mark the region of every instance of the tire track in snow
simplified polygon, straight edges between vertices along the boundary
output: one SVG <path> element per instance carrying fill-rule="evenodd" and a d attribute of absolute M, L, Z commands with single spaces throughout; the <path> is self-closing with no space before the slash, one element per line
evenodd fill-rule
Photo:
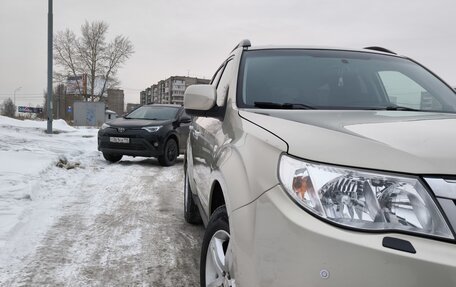
<path fill-rule="evenodd" d="M 68 286 L 199 286 L 199 254 L 203 228 L 186 224 L 183 218 L 183 174 L 181 162 L 176 166 L 163 168 L 154 160 L 132 161 L 128 160 L 115 164 L 107 164 L 101 161 L 94 162 L 104 167 L 89 177 L 80 189 L 80 195 L 67 211 L 48 232 L 34 256 L 16 278 L 7 283 L 16 286 L 33 286 L 37 285 Z"/>

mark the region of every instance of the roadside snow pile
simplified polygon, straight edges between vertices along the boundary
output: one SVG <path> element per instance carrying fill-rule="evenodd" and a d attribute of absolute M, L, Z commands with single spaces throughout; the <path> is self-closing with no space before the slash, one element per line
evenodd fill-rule
<path fill-rule="evenodd" d="M 37 129 L 46 130 L 47 128 L 47 121 L 22 120 L 19 120 L 3 116 L 0 116 L 0 127 L 16 127 L 33 128 Z M 63 132 L 67 132 L 76 131 L 77 129 L 68 125 L 64 120 L 60 119 L 56 120 L 53 120 L 53 130 Z"/>
<path fill-rule="evenodd" d="M 0 116 L 0 282 L 2 282 L 2 266 L 18 263 L 34 249 L 41 238 L 53 223 L 54 218 L 62 212 L 65 202 L 72 200 L 75 195 L 75 191 L 93 171 L 98 166 L 97 161 L 101 161 L 97 146 L 96 129 L 77 129 L 67 125 L 64 120 L 54 120 L 53 129 L 61 132 L 51 135 L 44 133 L 46 122 L 28 120 L 22 121 Z"/>

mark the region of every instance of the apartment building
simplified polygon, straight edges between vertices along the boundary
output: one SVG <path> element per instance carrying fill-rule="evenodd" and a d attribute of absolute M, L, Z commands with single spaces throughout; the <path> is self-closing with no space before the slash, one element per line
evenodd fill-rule
<path fill-rule="evenodd" d="M 131 103 L 127 103 L 126 108 L 126 112 L 128 113 L 140 106 L 142 104 Z"/>
<path fill-rule="evenodd" d="M 162 104 L 174 104 L 183 105 L 184 99 L 184 93 L 186 88 L 191 85 L 196 84 L 209 84 L 210 80 L 193 77 L 177 76 L 172 76 L 165 80 L 162 80 L 141 92 L 140 95 L 140 100 L 141 104 L 159 103 Z"/>

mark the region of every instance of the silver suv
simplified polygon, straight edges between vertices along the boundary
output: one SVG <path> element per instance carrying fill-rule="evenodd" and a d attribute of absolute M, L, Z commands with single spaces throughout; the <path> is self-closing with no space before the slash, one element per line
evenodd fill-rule
<path fill-rule="evenodd" d="M 190 223 L 203 222 L 206 227 L 201 256 L 201 286 L 240 286 L 244 287 L 287 286 L 414 286 L 456 286 L 456 95 L 452 88 L 420 64 L 380 47 L 371 47 L 359 50 L 297 47 L 252 47 L 246 39 L 234 49 L 216 72 L 210 84 L 190 86 L 185 93 L 185 110 L 196 117 L 191 125 L 185 162 L 185 220 Z"/>

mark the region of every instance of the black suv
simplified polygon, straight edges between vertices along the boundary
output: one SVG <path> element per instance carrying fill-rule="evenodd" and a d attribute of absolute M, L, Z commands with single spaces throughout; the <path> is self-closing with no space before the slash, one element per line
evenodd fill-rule
<path fill-rule="evenodd" d="M 111 162 L 117 162 L 125 155 L 132 156 L 157 157 L 161 165 L 166 166 L 170 166 L 174 164 L 178 155 L 184 153 L 188 136 L 191 117 L 186 114 L 182 106 L 174 105 L 166 105 L 153 104 L 142 106 L 134 110 L 122 118 L 118 118 L 103 124 L 98 133 L 98 149 L 102 152 L 105 159 Z"/>

